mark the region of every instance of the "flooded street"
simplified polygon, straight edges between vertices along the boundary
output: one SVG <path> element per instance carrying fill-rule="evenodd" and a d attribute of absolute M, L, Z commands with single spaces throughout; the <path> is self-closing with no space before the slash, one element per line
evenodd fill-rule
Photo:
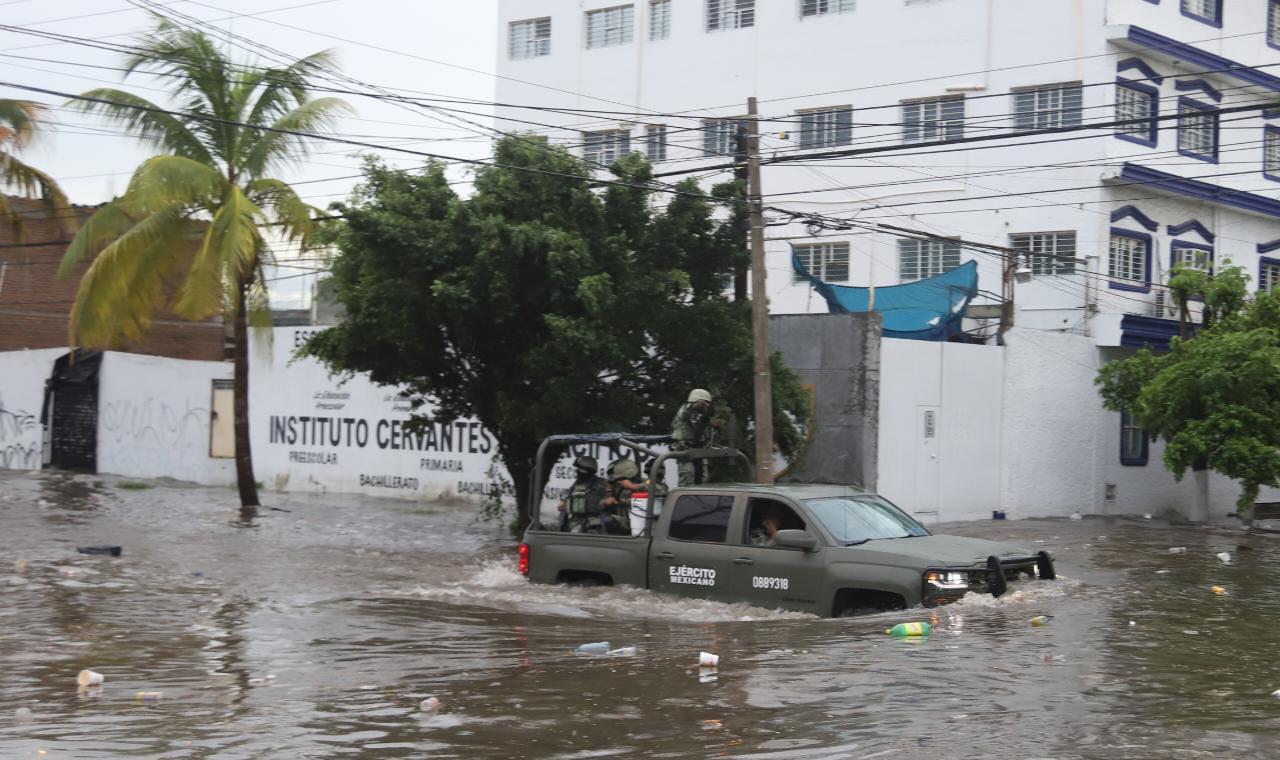
<path fill-rule="evenodd" d="M 1199 758 L 1280 756 L 1280 669 L 1274 650 L 1280 618 L 1280 536 L 1249 534 L 1225 523 L 1208 528 L 1131 518 L 989 522 L 941 526 L 940 531 L 1020 542 L 1055 552 L 1060 579 L 995 599 L 970 597 L 947 608 L 834 620 L 655 595 L 643 591 L 529 586 L 515 571 L 514 544 L 495 523 L 475 522 L 475 507 L 265 494 L 269 505 L 251 525 L 240 524 L 233 491 L 160 485 L 133 491 L 110 477 L 0 473 L 0 524 L 6 547 L 0 566 L 0 757 L 417 757 L 876 758 L 913 753 L 934 758 Z M 935 635 L 923 641 L 896 640 L 883 634 L 896 621 L 935 619 Z M 608 640 L 614 647 L 637 646 L 635 658 L 582 658 L 569 654 L 578 644 Z M 696 662 L 701 649 L 721 655 L 719 673 L 700 678 Z M 80 692 L 75 675 L 86 667 L 106 675 L 102 688 Z M 122 545 L 121 558 L 78 554 L 77 545 Z M 424 715 L 418 703 L 435 695 L 440 711 Z M 1045 627 L 1029 625 L 1035 615 L 1052 616 Z"/>

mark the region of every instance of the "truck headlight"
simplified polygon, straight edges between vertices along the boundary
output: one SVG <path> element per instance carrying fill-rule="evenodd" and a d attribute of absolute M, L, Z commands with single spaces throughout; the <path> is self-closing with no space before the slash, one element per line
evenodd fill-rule
<path fill-rule="evenodd" d="M 925 581 L 936 588 L 948 590 L 956 590 L 967 589 L 969 584 L 967 574 L 963 572 L 945 571 L 928 571 L 925 575 Z"/>

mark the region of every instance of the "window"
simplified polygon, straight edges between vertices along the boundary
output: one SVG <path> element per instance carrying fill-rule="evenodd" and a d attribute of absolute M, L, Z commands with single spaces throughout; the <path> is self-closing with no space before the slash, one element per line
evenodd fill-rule
<path fill-rule="evenodd" d="M 665 125 L 651 125 L 646 127 L 645 134 L 645 153 L 650 162 L 656 162 L 666 160 L 667 156 L 667 129 Z"/>
<path fill-rule="evenodd" d="M 852 12 L 855 8 L 856 0 L 801 0 L 801 16 L 805 17 Z"/>
<path fill-rule="evenodd" d="M 1177 123 L 1179 153 L 1202 160 L 1213 162 L 1217 161 L 1218 116 L 1213 107 L 1184 98 L 1180 101 Z"/>
<path fill-rule="evenodd" d="M 650 0 L 649 9 L 649 40 L 663 40 L 670 38 L 671 18 L 671 0 Z"/>
<path fill-rule="evenodd" d="M 1118 82 L 1116 87 L 1115 120 L 1122 123 L 1116 125 L 1116 135 L 1124 139 L 1155 147 L 1157 140 L 1158 90 L 1150 86 L 1129 82 Z"/>
<path fill-rule="evenodd" d="M 753 498 L 748 501 L 748 514 L 744 526 L 745 534 L 743 538 L 743 544 L 765 547 L 773 547 L 773 532 L 779 530 L 804 530 L 806 526 L 804 520 L 786 503 L 774 500 Z"/>
<path fill-rule="evenodd" d="M 612 164 L 619 158 L 629 152 L 630 134 L 625 130 L 603 130 L 605 131 L 583 132 L 584 151 L 583 156 L 585 161 L 604 166 L 608 166 Z"/>
<path fill-rule="evenodd" d="M 1034 275 L 1067 275 L 1075 273 L 1076 232 L 1036 232 L 1010 235 L 1010 247 L 1027 252 L 1023 257 Z"/>
<path fill-rule="evenodd" d="M 1265 257 L 1261 257 L 1259 266 L 1258 289 L 1264 292 L 1272 292 L 1280 283 L 1280 259 L 1273 259 Z"/>
<path fill-rule="evenodd" d="M 586 12 L 586 47 L 590 49 L 630 43 L 633 38 L 634 6 L 628 5 Z"/>
<path fill-rule="evenodd" d="M 1110 240 L 1109 277 L 1128 281 L 1146 286 L 1150 246 L 1150 237 L 1137 233 L 1130 233 L 1113 229 Z"/>
<path fill-rule="evenodd" d="M 1082 102 L 1082 87 L 1078 84 L 1061 84 L 1016 90 L 1013 94 L 1014 129 L 1020 131 L 1039 129 L 1079 126 L 1081 122 Z"/>
<path fill-rule="evenodd" d="M 1222 0 L 1181 0 L 1181 8 L 1182 14 L 1206 23 L 1220 27 L 1222 23 Z"/>
<path fill-rule="evenodd" d="M 960 241 L 926 241 L 898 239 L 899 255 L 899 281 L 906 282 L 932 277 L 959 266 L 961 246 Z"/>
<path fill-rule="evenodd" d="M 710 31 L 744 28 L 754 26 L 754 0 L 706 0 L 707 4 L 706 29 Z"/>
<path fill-rule="evenodd" d="M 726 539 L 728 526 L 733 504 L 733 496 L 708 494 L 682 495 L 677 501 L 672 514 L 668 535 L 671 539 L 689 541 L 723 543 Z"/>
<path fill-rule="evenodd" d="M 1263 162 L 1263 170 L 1265 175 L 1272 179 L 1280 180 L 1280 128 L 1269 126 L 1264 127 Z"/>
<path fill-rule="evenodd" d="M 1269 0 L 1268 5 L 1267 32 L 1267 40 L 1268 44 L 1274 47 L 1280 47 L 1280 0 Z"/>
<path fill-rule="evenodd" d="M 907 143 L 924 142 L 947 139 L 958 139 L 964 137 L 964 120 L 965 102 L 963 96 L 954 96 L 909 102 L 902 104 L 903 140 Z"/>
<path fill-rule="evenodd" d="M 1173 241 L 1171 248 L 1171 268 L 1197 269 L 1203 271 L 1209 271 L 1212 258 L 1212 251 L 1210 247 L 1178 241 Z"/>
<path fill-rule="evenodd" d="M 815 110 L 800 112 L 800 140 L 801 148 L 817 148 L 851 144 L 852 118 L 852 109 L 846 106 L 834 109 Z"/>
<path fill-rule="evenodd" d="M 1148 464 L 1148 437 L 1145 431 L 1127 413 L 1121 412 L 1121 449 L 1120 456 L 1122 465 L 1131 466 L 1142 466 Z"/>
<path fill-rule="evenodd" d="M 509 58 L 514 59 L 524 59 L 549 55 L 551 44 L 551 20 L 548 16 L 543 18 L 512 22 L 510 26 L 509 37 Z"/>
<path fill-rule="evenodd" d="M 833 243 L 793 245 L 793 252 L 800 263 L 812 276 L 825 281 L 847 281 L 849 277 L 850 248 L 848 243 Z M 797 272 L 793 272 L 793 282 L 803 282 L 807 281 Z"/>
<path fill-rule="evenodd" d="M 703 146 L 704 152 L 709 155 L 732 155 L 738 153 L 737 138 L 739 126 L 745 126 L 745 121 L 738 118 L 731 119 L 720 119 L 703 121 L 703 131 L 704 135 Z"/>

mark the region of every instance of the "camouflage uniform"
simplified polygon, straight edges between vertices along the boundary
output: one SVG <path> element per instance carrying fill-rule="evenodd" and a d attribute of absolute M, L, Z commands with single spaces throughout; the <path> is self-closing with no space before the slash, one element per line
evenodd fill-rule
<path fill-rule="evenodd" d="M 690 393 L 688 402 L 679 408 L 672 423 L 672 451 L 679 451 L 695 448 L 704 448 L 708 443 L 708 435 L 712 414 L 711 406 L 698 403 L 702 401 L 711 402 L 711 395 L 704 390 L 696 389 Z M 701 475 L 702 464 L 689 461 L 680 461 L 678 465 L 678 485 L 682 487 L 692 485 L 702 480 Z"/>
<path fill-rule="evenodd" d="M 571 487 L 565 499 L 565 510 L 563 514 L 561 530 L 574 533 L 596 532 L 605 533 L 605 519 L 604 508 L 601 503 L 609 494 L 609 485 L 607 481 L 591 473 L 587 476 L 580 476 Z"/>

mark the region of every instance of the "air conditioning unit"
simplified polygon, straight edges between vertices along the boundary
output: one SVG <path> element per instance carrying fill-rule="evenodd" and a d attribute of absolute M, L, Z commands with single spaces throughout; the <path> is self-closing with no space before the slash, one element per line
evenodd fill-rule
<path fill-rule="evenodd" d="M 1155 303 L 1153 311 L 1153 317 L 1165 319 L 1178 319 L 1179 316 L 1176 302 L 1169 290 L 1159 289 L 1155 291 Z"/>

